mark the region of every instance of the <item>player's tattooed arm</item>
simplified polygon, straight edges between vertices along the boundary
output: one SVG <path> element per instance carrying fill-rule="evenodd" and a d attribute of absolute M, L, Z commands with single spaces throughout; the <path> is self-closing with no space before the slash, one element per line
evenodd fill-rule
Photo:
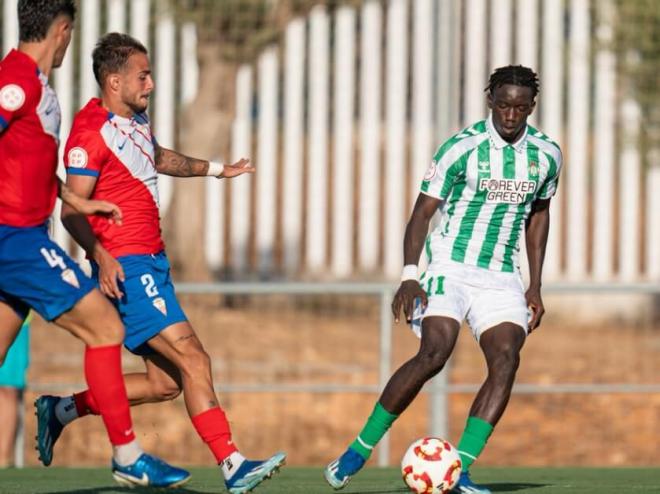
<path fill-rule="evenodd" d="M 122 213 L 120 208 L 113 203 L 107 201 L 86 199 L 76 194 L 58 177 L 57 179 L 58 187 L 58 196 L 65 204 L 69 206 L 78 213 L 85 215 L 100 215 L 109 217 L 111 221 L 121 225 Z"/>
<path fill-rule="evenodd" d="M 196 159 L 166 148 L 160 146 L 156 146 L 155 153 L 155 166 L 157 171 L 162 174 L 178 177 L 184 177 L 215 176 L 218 178 L 231 178 L 246 173 L 253 173 L 255 170 L 247 159 L 242 159 L 231 165 L 218 165 L 205 160 Z M 221 170 L 216 170 L 214 166 L 219 166 Z"/>
<path fill-rule="evenodd" d="M 542 269 L 545 256 L 547 242 L 549 230 L 550 216 L 549 211 L 550 203 L 550 199 L 545 200 L 538 200 L 534 202 L 530 215 L 527 220 L 526 229 L 526 244 L 530 275 L 530 282 L 529 287 L 525 295 L 527 304 L 532 313 L 529 323 L 530 332 L 540 325 L 541 319 L 545 311 L 541 295 L 541 287 Z"/>

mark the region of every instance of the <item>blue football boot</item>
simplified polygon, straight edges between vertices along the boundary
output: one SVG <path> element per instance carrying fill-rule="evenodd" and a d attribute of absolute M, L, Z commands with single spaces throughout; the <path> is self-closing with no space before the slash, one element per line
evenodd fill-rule
<path fill-rule="evenodd" d="M 112 464 L 112 471 L 113 477 L 118 484 L 127 487 L 142 486 L 146 487 L 173 488 L 179 487 L 189 481 L 191 476 L 189 472 L 180 468 L 174 467 L 155 457 L 145 453 L 143 453 L 136 462 L 128 466 L 120 466 L 113 459 Z"/>
<path fill-rule="evenodd" d="M 469 476 L 469 472 L 466 471 L 461 473 L 459 480 L 456 486 L 450 491 L 454 494 L 492 494 L 488 488 L 473 483 Z"/>
<path fill-rule="evenodd" d="M 227 490 L 232 494 L 240 494 L 250 492 L 261 483 L 274 475 L 285 462 L 286 453 L 278 452 L 268 459 L 264 461 L 255 461 L 245 460 L 231 478 L 225 482 Z"/>
<path fill-rule="evenodd" d="M 55 407 L 61 398 L 54 396 L 45 395 L 38 397 L 34 404 L 36 409 L 37 423 L 37 447 L 39 454 L 39 459 L 45 467 L 51 464 L 53 456 L 53 448 L 64 427 L 57 418 L 55 414 Z"/>
<path fill-rule="evenodd" d="M 334 489 L 339 490 L 346 486 L 349 482 L 352 476 L 356 474 L 365 464 L 364 458 L 351 448 L 348 448 L 346 452 L 342 454 L 339 458 L 328 465 L 324 471 L 324 475 L 326 480 Z"/>

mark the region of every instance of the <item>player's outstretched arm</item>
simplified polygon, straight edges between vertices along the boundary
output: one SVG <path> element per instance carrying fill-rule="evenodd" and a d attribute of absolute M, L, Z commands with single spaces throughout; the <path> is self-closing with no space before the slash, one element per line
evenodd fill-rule
<path fill-rule="evenodd" d="M 417 265 L 421 254 L 428 231 L 430 220 L 442 204 L 442 200 L 420 193 L 417 199 L 410 219 L 407 225 L 404 238 L 404 265 Z M 407 321 L 411 320 L 414 309 L 415 300 L 419 297 L 425 307 L 428 301 L 426 294 L 416 279 L 407 279 L 402 281 L 400 286 L 395 295 L 392 304 L 392 311 L 396 322 L 398 322 L 402 308 Z"/>
<path fill-rule="evenodd" d="M 247 173 L 254 173 L 255 169 L 250 163 L 249 159 L 242 159 L 233 164 L 223 165 L 218 163 L 192 158 L 171 150 L 157 146 L 155 152 L 155 165 L 158 172 L 162 174 L 179 177 L 187 177 L 214 176 L 218 178 L 232 178 Z"/>
<path fill-rule="evenodd" d="M 530 332 L 537 328 L 545 311 L 541 296 L 541 286 L 542 270 L 545 254 L 549 230 L 550 219 L 549 208 L 551 199 L 535 200 L 526 226 L 526 244 L 530 275 L 530 285 L 525 295 L 527 304 L 533 313 L 529 323 L 529 328 Z"/>
<path fill-rule="evenodd" d="M 99 215 L 108 216 L 111 221 L 121 225 L 122 219 L 122 213 L 120 208 L 113 203 L 107 201 L 86 199 L 76 194 L 64 183 L 58 178 L 58 195 L 65 205 L 67 205 L 78 213 L 85 215 Z"/>

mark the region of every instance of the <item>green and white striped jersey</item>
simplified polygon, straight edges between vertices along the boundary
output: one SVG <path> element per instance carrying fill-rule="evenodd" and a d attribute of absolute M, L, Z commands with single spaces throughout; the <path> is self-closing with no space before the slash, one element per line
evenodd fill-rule
<path fill-rule="evenodd" d="M 522 137 L 514 145 L 504 141 L 494 128 L 491 116 L 456 134 L 439 148 L 422 182 L 421 193 L 444 200 L 441 222 L 427 239 L 426 247 L 430 262 L 448 260 L 502 272 L 518 271 L 519 242 L 524 231 L 525 223 L 535 199 L 548 199 L 555 194 L 562 162 L 560 147 L 538 130 L 528 125 Z"/>

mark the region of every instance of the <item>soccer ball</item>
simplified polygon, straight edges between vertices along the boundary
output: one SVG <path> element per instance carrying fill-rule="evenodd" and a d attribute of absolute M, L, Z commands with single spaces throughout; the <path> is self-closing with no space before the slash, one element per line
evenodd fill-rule
<path fill-rule="evenodd" d="M 426 437 L 417 440 L 411 444 L 402 459 L 402 472 L 403 480 L 412 492 L 419 494 L 446 494 L 457 484 L 461 471 L 461 462 L 457 449 L 448 442 L 440 438 Z"/>

